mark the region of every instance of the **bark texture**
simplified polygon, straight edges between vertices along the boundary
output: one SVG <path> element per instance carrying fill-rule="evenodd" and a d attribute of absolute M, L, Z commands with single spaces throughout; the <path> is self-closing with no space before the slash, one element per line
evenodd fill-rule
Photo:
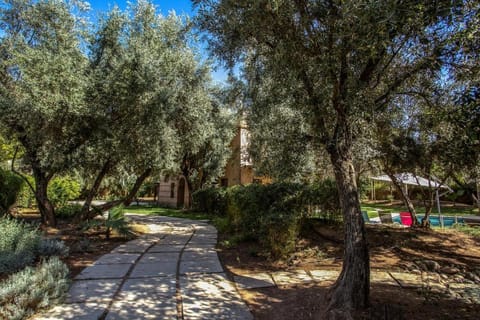
<path fill-rule="evenodd" d="M 355 174 L 352 160 L 348 150 L 342 152 L 338 150 L 330 153 L 331 160 L 334 167 L 334 171 L 341 204 L 344 222 L 344 233 L 345 247 L 343 264 L 341 274 L 332 288 L 330 293 L 329 318 L 339 318 L 348 319 L 350 316 L 349 311 L 361 309 L 368 307 L 369 301 L 369 287 L 370 271 L 368 247 L 365 235 L 365 228 L 361 213 Z"/>
<path fill-rule="evenodd" d="M 88 216 L 87 214 L 86 219 L 91 219 L 93 218 L 102 212 L 109 210 L 112 208 L 121 204 L 128 206 L 134 199 L 144 181 L 151 175 L 152 169 L 148 168 L 139 176 L 137 178 L 132 188 L 127 195 L 127 196 L 122 199 L 117 200 L 108 202 L 100 206 L 96 207 L 89 211 Z"/>
<path fill-rule="evenodd" d="M 50 226 L 56 226 L 57 224 L 54 208 L 53 204 L 49 200 L 47 191 L 48 189 L 48 184 L 51 178 L 37 166 L 33 166 L 33 174 L 35 181 L 35 196 L 41 216 L 43 223 Z"/>
<path fill-rule="evenodd" d="M 94 198 L 97 194 L 102 182 L 104 178 L 107 174 L 111 167 L 111 161 L 107 160 L 102 167 L 102 168 L 98 174 L 91 189 L 90 189 L 84 204 L 82 207 L 80 216 L 80 220 L 84 220 L 88 218 L 91 205 L 92 202 Z"/>

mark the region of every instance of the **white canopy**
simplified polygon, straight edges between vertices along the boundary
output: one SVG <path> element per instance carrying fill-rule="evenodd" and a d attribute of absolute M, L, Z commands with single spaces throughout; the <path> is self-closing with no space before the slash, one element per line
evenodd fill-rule
<path fill-rule="evenodd" d="M 440 185 L 440 184 L 432 180 L 425 178 L 417 176 L 411 173 L 401 173 L 394 175 L 397 180 L 403 184 L 410 185 L 420 186 L 424 187 L 441 188 L 445 188 L 449 189 L 449 187 L 444 185 Z M 375 177 L 369 177 L 374 180 L 389 182 L 392 182 L 391 178 L 387 175 L 383 175 Z"/>

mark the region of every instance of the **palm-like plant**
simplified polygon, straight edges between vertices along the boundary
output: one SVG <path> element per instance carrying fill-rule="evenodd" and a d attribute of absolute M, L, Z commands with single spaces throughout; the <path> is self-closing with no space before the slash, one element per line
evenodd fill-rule
<path fill-rule="evenodd" d="M 126 237 L 131 237 L 135 235 L 128 223 L 128 220 L 125 218 L 123 205 L 120 205 L 109 210 L 105 219 L 96 219 L 88 221 L 85 226 L 85 229 L 98 228 L 102 227 L 105 228 L 105 235 L 107 240 L 109 241 L 112 230 L 117 232 L 120 235 Z"/>

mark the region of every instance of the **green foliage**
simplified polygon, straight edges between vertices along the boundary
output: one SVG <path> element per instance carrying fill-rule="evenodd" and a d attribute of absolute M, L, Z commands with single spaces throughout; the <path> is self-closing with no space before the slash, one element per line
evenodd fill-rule
<path fill-rule="evenodd" d="M 0 241 L 0 273 L 9 273 L 21 269 L 27 265 L 31 264 L 35 259 L 38 246 L 40 242 L 41 235 L 39 230 L 23 222 L 12 219 L 0 218 L 0 228 L 1 232 Z"/>
<path fill-rule="evenodd" d="M 226 188 L 219 188 L 211 187 L 207 188 L 198 190 L 192 194 L 192 210 L 199 212 L 203 212 L 210 215 L 221 216 L 225 216 L 227 211 L 226 192 Z"/>
<path fill-rule="evenodd" d="M 81 212 L 82 206 L 78 204 L 67 204 L 63 206 L 56 209 L 55 212 L 56 216 L 62 219 L 69 220 L 73 219 L 75 216 Z"/>
<path fill-rule="evenodd" d="M 52 203 L 58 207 L 66 206 L 67 201 L 75 200 L 80 196 L 81 190 L 80 183 L 73 178 L 68 176 L 62 177 L 57 177 L 53 179 L 49 184 L 47 194 Z"/>
<path fill-rule="evenodd" d="M 38 245 L 37 252 L 39 256 L 44 257 L 59 256 L 64 257 L 68 256 L 69 252 L 69 247 L 67 247 L 63 241 L 56 239 L 42 239 L 39 243 Z"/>
<path fill-rule="evenodd" d="M 5 280 L 0 283 L 0 318 L 5 319 L 19 320 L 27 318 L 40 309 L 45 309 L 51 307 L 62 300 L 69 286 L 68 274 L 69 272 L 67 266 L 56 257 L 42 261 L 36 268 L 28 267 L 21 271 L 10 276 Z"/>
<path fill-rule="evenodd" d="M 334 180 L 325 180 L 319 183 L 308 185 L 289 183 L 276 183 L 268 185 L 251 184 L 246 186 L 235 186 L 227 188 L 212 188 L 200 190 L 194 193 L 193 197 L 194 209 L 214 216 L 214 224 L 218 227 L 220 232 L 229 232 L 233 233 L 232 239 L 248 239 L 258 241 L 271 256 L 277 258 L 293 251 L 303 217 L 319 215 L 326 220 L 338 220 L 340 215 L 340 208 L 337 188 Z"/>
<path fill-rule="evenodd" d="M 4 71 L 0 77 L 0 126 L 12 140 L 18 141 L 23 150 L 22 160 L 28 169 L 32 169 L 38 187 L 35 198 L 43 221 L 51 225 L 55 225 L 54 208 L 46 195 L 48 182 L 52 176 L 72 167 L 75 154 L 93 132 L 93 127 L 97 124 L 93 116 L 96 106 L 85 102 L 86 87 L 89 82 L 87 69 L 89 65 L 85 52 L 85 38 L 82 1 L 52 0 L 38 1 L 28 0 L 4 1 L 0 7 L 0 50 L 2 54 L 0 61 L 0 69 Z"/>
<path fill-rule="evenodd" d="M 106 218 L 96 219 L 86 222 L 84 228 L 88 230 L 92 228 L 104 228 L 106 237 L 109 240 L 112 230 L 124 237 L 130 237 L 134 236 L 134 232 L 132 231 L 124 214 L 124 207 L 121 205 L 108 210 Z"/>
<path fill-rule="evenodd" d="M 305 203 L 308 203 L 309 207 L 309 215 L 314 216 L 318 216 L 327 221 L 339 221 L 341 214 L 341 210 L 338 191 L 335 180 L 330 179 L 326 179 L 319 182 L 312 184 L 305 188 L 303 195 Z"/>
<path fill-rule="evenodd" d="M 305 213 L 302 195 L 303 190 L 303 186 L 299 184 L 283 183 L 276 183 L 269 185 L 263 185 L 253 184 L 246 186 L 235 186 L 227 189 L 227 213 L 233 230 L 241 234 L 246 238 L 258 240 L 265 249 L 275 258 L 280 257 L 292 251 L 299 231 L 300 222 Z"/>
<path fill-rule="evenodd" d="M 16 202 L 19 194 L 21 190 L 24 183 L 22 179 L 13 173 L 4 170 L 0 168 L 0 217 L 6 214 L 9 210 Z"/>
<path fill-rule="evenodd" d="M 461 232 L 477 239 L 480 239 L 480 227 L 476 226 L 472 226 L 457 224 L 453 226 L 457 231 Z"/>
<path fill-rule="evenodd" d="M 29 185 L 26 183 L 24 183 L 19 193 L 17 200 L 17 205 L 24 208 L 31 208 L 32 206 L 35 202 L 35 196 Z M 34 186 L 35 182 L 33 177 L 28 175 L 24 175 L 31 185 Z"/>

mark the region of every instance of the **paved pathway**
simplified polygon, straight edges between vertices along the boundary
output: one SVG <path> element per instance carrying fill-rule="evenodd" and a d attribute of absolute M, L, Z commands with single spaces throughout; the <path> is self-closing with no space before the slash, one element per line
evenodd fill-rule
<path fill-rule="evenodd" d="M 234 319 L 249 320 L 253 317 L 236 289 L 246 290 L 264 287 L 281 287 L 310 282 L 333 282 L 338 276 L 338 271 L 330 270 L 299 270 L 233 275 L 234 283 L 228 280 L 220 263 L 215 248 L 217 241 L 217 230 L 206 222 L 164 217 L 152 217 L 129 214 L 130 218 L 149 227 L 150 233 L 140 238 L 121 245 L 102 257 L 76 277 L 69 291 L 66 304 L 56 307 L 44 314 L 33 318 L 37 320 L 70 319 L 173 319 L 177 320 L 198 319 Z M 471 303 L 480 303 L 480 287 L 474 282 L 463 279 L 459 282 L 432 272 L 389 272 L 372 270 L 370 282 L 444 295 Z"/>
<path fill-rule="evenodd" d="M 69 291 L 66 303 L 56 307 L 44 314 L 36 317 L 37 320 L 56 319 L 179 319 L 254 319 L 232 283 L 227 278 L 214 249 L 217 242 L 217 230 L 206 222 L 164 217 L 152 217 L 137 215 L 128 215 L 134 220 L 147 225 L 151 232 L 147 235 L 119 246 L 110 253 L 103 256 L 91 266 L 83 270 L 75 279 Z"/>

